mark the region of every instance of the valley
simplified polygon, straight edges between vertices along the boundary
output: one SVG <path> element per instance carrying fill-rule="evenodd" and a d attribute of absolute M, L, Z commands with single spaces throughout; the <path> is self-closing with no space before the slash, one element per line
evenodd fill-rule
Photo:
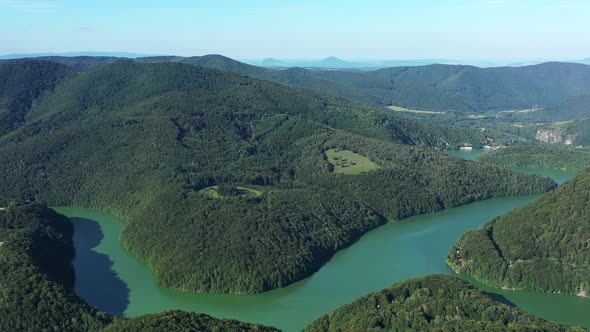
<path fill-rule="evenodd" d="M 590 332 L 590 49 L 589 1 L 484 0 L 344 1 L 313 0 L 249 1 L 140 1 L 0 0 L 0 133 L 0 332 L 89 332 L 380 332 L 391 331 Z"/>
<path fill-rule="evenodd" d="M 148 266 L 140 262 L 122 247 L 119 239 L 123 226 L 120 220 L 108 214 L 82 208 L 62 207 L 58 211 L 72 218 L 76 229 L 74 243 L 78 243 L 89 237 L 97 237 L 102 240 L 93 243 L 95 247 L 83 249 L 107 257 L 113 266 L 105 266 L 105 273 L 112 278 L 96 277 L 83 261 L 76 259 L 74 265 L 78 273 L 90 277 L 78 281 L 76 288 L 78 293 L 91 304 L 105 303 L 102 310 L 119 312 L 132 317 L 137 315 L 171 309 L 179 309 L 206 313 L 216 317 L 231 318 L 278 327 L 285 331 L 299 331 L 314 319 L 343 304 L 348 303 L 365 294 L 388 286 L 398 281 L 433 274 L 454 274 L 444 261 L 448 250 L 464 231 L 478 228 L 491 218 L 532 201 L 537 196 L 519 196 L 491 199 L 433 213 L 413 217 L 382 226 L 366 234 L 350 247 L 339 252 L 314 275 L 287 287 L 253 295 L 194 294 L 172 290 L 158 285 Z M 574 296 L 555 294 L 544 294 L 519 291 L 507 291 L 483 287 L 484 290 L 502 296 L 520 308 L 551 321 L 590 327 L 590 321 L 585 313 L 590 309 L 590 301 Z M 110 281 L 128 288 L 122 293 L 113 294 L 112 299 L 122 299 L 126 305 L 119 305 L 117 301 L 103 303 L 104 294 L 102 290 L 110 287 L 95 287 Z M 551 176 L 561 183 L 573 175 L 568 172 L 545 170 L 543 174 Z"/>
<path fill-rule="evenodd" d="M 262 324 L 288 331 L 324 328 L 332 322 L 325 314 L 336 315 L 354 300 L 364 301 L 368 293 L 423 282 L 408 279 L 426 276 L 423 290 L 438 283 L 452 289 L 464 287 L 459 279 L 432 275 L 455 275 L 445 260 L 448 251 L 464 233 L 468 238 L 493 217 L 510 218 L 516 209 L 565 189 L 556 187 L 588 167 L 590 158 L 586 142 L 585 96 L 576 96 L 587 82 L 586 66 L 555 63 L 512 69 L 488 69 L 442 65 L 357 72 L 308 71 L 300 69 L 274 70 L 250 66 L 219 55 L 196 57 L 161 57 L 133 59 L 56 58 L 7 61 L 0 66 L 0 157 L 1 195 L 54 206 L 74 222 L 75 282 L 67 278 L 59 290 L 68 296 L 64 308 L 76 308 L 71 314 L 74 329 L 129 329 L 167 324 L 174 328 L 231 326 L 267 330 Z M 586 285 L 583 276 L 574 277 L 564 294 L 545 294 L 530 291 L 548 290 L 537 286 L 516 291 L 491 288 L 485 284 L 508 288 L 506 280 L 490 282 L 487 271 L 458 275 L 485 292 L 473 291 L 473 301 L 484 301 L 515 319 L 508 324 L 531 323 L 566 330 L 528 315 L 526 311 L 550 321 L 590 328 L 584 312 L 590 309 L 590 302 L 574 295 L 572 283 Z M 501 330 L 498 320 L 465 316 L 463 321 L 437 324 L 490 324 Z M 539 78 L 559 72 L 566 87 L 557 88 Z M 511 95 L 510 89 L 525 83 L 531 84 L 521 95 Z M 418 103 L 409 93 L 414 89 L 427 96 Z M 479 94 L 473 88 L 494 90 L 493 97 Z M 2 238 L 2 251 L 10 253 L 11 243 Z M 560 279 L 553 276 L 550 290 L 558 289 Z M 417 105 L 421 107 L 390 106 L 402 96 L 400 105 Z M 378 85 L 387 74 L 394 81 Z M 550 96 L 538 92 L 556 88 Z"/>

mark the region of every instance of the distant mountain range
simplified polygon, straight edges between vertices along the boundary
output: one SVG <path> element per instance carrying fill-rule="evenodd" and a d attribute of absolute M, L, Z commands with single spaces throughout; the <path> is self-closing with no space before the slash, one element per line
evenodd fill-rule
<path fill-rule="evenodd" d="M 539 64 L 550 60 L 495 60 L 485 59 L 477 60 L 434 58 L 410 59 L 403 59 L 389 60 L 385 59 L 363 60 L 344 60 L 335 56 L 330 56 L 322 59 L 289 59 L 275 58 L 253 59 L 240 59 L 242 62 L 253 65 L 270 68 L 284 68 L 299 67 L 311 69 L 322 69 L 373 70 L 391 67 L 410 66 L 421 66 L 435 64 L 464 65 L 468 65 L 480 67 L 493 67 L 504 66 L 515 67 Z M 30 53 L 13 53 L 0 55 L 0 60 L 4 60 L 24 58 L 51 57 L 97 57 L 128 58 L 132 59 L 146 57 L 161 57 L 161 55 L 126 52 L 120 52 L 82 51 L 80 52 L 52 52 Z M 590 64 L 590 57 L 579 60 L 570 60 L 567 62 L 587 64 Z M 178 56 L 167 56 L 171 58 L 185 58 Z"/>
<path fill-rule="evenodd" d="M 106 57 L 129 58 L 137 58 L 142 57 L 153 56 L 153 54 L 146 54 L 123 52 L 46 52 L 44 53 L 15 53 L 0 55 L 0 60 L 16 59 L 23 58 L 48 57 L 60 56 L 67 57 L 92 56 L 95 57 Z"/>
<path fill-rule="evenodd" d="M 386 60 L 362 60 L 352 61 L 344 60 L 333 56 L 322 59 L 286 59 L 268 58 L 260 60 L 253 59 L 241 61 L 250 64 L 270 68 L 285 68 L 296 67 L 326 69 L 344 69 L 373 70 L 391 67 L 410 66 L 421 66 L 435 64 L 462 65 L 470 65 L 484 68 L 501 66 L 516 67 L 539 64 L 548 61 L 546 60 L 468 60 L 436 58 L 412 59 Z M 582 60 L 573 60 L 568 62 L 590 64 L 590 57 Z"/>
<path fill-rule="evenodd" d="M 345 69 L 372 70 L 382 68 L 398 66 L 417 66 L 437 63 L 444 64 L 458 64 L 462 62 L 458 60 L 440 59 L 422 59 L 400 60 L 377 60 L 351 61 L 343 60 L 337 57 L 332 56 L 322 59 L 284 59 L 268 58 L 260 60 L 242 60 L 246 63 L 269 68 L 287 68 L 294 67 L 311 68 L 334 69 Z"/>
<path fill-rule="evenodd" d="M 317 70 L 313 68 L 268 68 L 246 64 L 221 55 L 207 55 L 198 57 L 156 56 L 138 58 L 134 61 L 148 63 L 171 62 L 188 64 L 224 70 L 259 79 L 312 90 L 362 102 L 374 106 L 382 107 L 392 105 L 413 109 L 471 114 L 486 113 L 492 111 L 530 109 L 534 107 L 546 108 L 590 92 L 590 66 L 577 63 L 566 63 L 554 62 L 528 66 L 480 68 L 474 66 L 441 64 L 420 66 L 402 66 L 373 70 Z M 37 58 L 56 62 L 73 68 L 85 70 L 104 66 L 122 59 L 114 57 L 98 57 L 78 56 L 66 57 L 53 56 Z M 343 66 L 349 63 L 334 57 L 322 60 L 322 65 Z M 266 63 L 278 64 L 278 59 L 267 59 Z M 580 103 L 574 100 L 572 105 Z M 572 111 L 559 113 L 576 113 Z"/>

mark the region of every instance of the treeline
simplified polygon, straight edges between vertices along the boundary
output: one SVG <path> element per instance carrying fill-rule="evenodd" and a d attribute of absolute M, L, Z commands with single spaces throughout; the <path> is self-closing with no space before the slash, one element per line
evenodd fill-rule
<path fill-rule="evenodd" d="M 537 145 L 517 145 L 482 154 L 476 160 L 486 163 L 510 168 L 523 167 L 540 168 L 562 170 L 582 170 L 590 167 L 590 149 L 576 148 L 541 144 Z"/>
<path fill-rule="evenodd" d="M 119 319 L 102 331 L 107 332 L 122 332 L 151 331 L 155 332 L 164 331 L 170 332 L 193 331 L 222 332 L 277 332 L 280 330 L 273 328 L 254 324 L 250 324 L 230 319 L 217 319 L 207 315 L 174 310 L 153 314 L 149 314 L 128 319 Z"/>
<path fill-rule="evenodd" d="M 91 307 L 73 292 L 74 272 L 71 263 L 75 252 L 72 243 L 73 226 L 70 220 L 46 207 L 35 203 L 0 197 L 0 330 L 5 331 L 183 331 L 191 330 L 208 331 L 277 331 L 276 329 L 227 319 L 217 319 L 202 314 L 173 311 L 151 314 L 128 319 L 110 316 Z"/>
<path fill-rule="evenodd" d="M 134 61 L 145 63 L 175 62 L 226 70 L 251 77 L 347 98 L 375 106 L 395 105 L 410 108 L 441 111 L 455 111 L 467 114 L 485 113 L 491 111 L 531 109 L 536 106 L 557 108 L 561 112 L 559 105 L 570 108 L 581 104 L 575 97 L 586 94 L 590 91 L 590 66 L 581 64 L 553 62 L 529 66 L 515 67 L 478 68 L 473 66 L 437 64 L 422 66 L 388 68 L 372 71 L 334 71 L 308 70 L 301 68 L 292 68 L 276 70 L 249 65 L 220 55 L 206 55 L 188 58 L 171 56 L 139 58 Z M 113 58 L 78 57 L 73 59 L 56 57 L 51 60 L 79 68 L 93 68 L 117 60 Z"/>
<path fill-rule="evenodd" d="M 330 331 L 522 331 L 584 331 L 584 328 L 570 327 L 545 321 L 519 309 L 494 300 L 467 282 L 455 277 L 440 275 L 432 275 L 426 277 L 400 282 L 380 291 L 366 295 L 350 304 L 345 305 L 316 320 L 304 330 L 309 332 Z"/>
<path fill-rule="evenodd" d="M 0 192 L 15 197 L 33 198 L 52 205 L 75 205 L 99 209 L 114 214 L 127 223 L 122 238 L 124 245 L 152 267 L 162 285 L 191 291 L 250 293 L 284 286 L 312 274 L 338 250 L 349 245 L 365 232 L 386 222 L 491 197 L 539 193 L 555 188 L 555 183 L 544 177 L 511 173 L 500 168 L 453 158 L 423 147 L 445 147 L 471 142 L 475 145 L 486 142 L 481 133 L 426 126 L 337 98 L 323 96 L 216 70 L 176 63 L 143 64 L 124 61 L 81 74 L 59 85 L 53 93 L 36 102 L 24 126 L 0 138 L 0 176 L 5 183 Z M 352 177 L 332 173 L 325 151 L 333 148 L 348 149 L 364 156 L 381 166 L 380 170 Z M 230 185 L 260 190 L 262 195 L 255 197 L 238 196 L 220 200 L 204 195 L 201 190 L 216 185 Z"/>
<path fill-rule="evenodd" d="M 0 213 L 0 246 L 0 331 L 96 331 L 105 326 L 111 321 L 111 317 L 89 306 L 73 292 L 74 272 L 71 264 L 74 254 L 72 243 L 73 226 L 68 219 L 42 206 L 32 203 L 2 199 L 2 209 Z"/>
<path fill-rule="evenodd" d="M 73 76 L 75 71 L 68 67 L 53 62 L 37 60 L 14 60 L 0 64 L 0 136 L 5 134 L 17 128 L 22 125 L 28 112 L 31 108 L 34 101 L 45 93 L 52 91 L 57 84 L 62 81 Z"/>
<path fill-rule="evenodd" d="M 448 262 L 457 272 L 468 274 L 485 283 L 497 287 L 511 288 L 547 292 L 556 292 L 585 295 L 590 289 L 590 251 L 588 243 L 590 219 L 590 168 L 567 182 L 557 190 L 543 195 L 538 199 L 521 208 L 516 209 L 487 223 L 482 229 L 465 233 L 449 253 Z"/>

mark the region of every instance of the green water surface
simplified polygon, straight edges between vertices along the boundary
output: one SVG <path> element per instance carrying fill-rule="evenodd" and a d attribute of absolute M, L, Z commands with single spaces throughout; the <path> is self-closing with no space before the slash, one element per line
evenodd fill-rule
<path fill-rule="evenodd" d="M 92 305 L 111 313 L 133 316 L 170 309 L 178 309 L 201 312 L 222 318 L 231 318 L 278 327 L 286 331 L 299 331 L 317 317 L 341 305 L 348 303 L 369 292 L 378 290 L 405 279 L 438 273 L 453 274 L 444 262 L 449 249 L 465 230 L 476 229 L 492 218 L 529 202 L 537 196 L 523 196 L 492 199 L 434 213 L 426 214 L 387 224 L 368 233 L 350 247 L 337 253 L 328 263 L 312 276 L 288 287 L 254 295 L 195 294 L 172 290 L 158 286 L 149 268 L 129 254 L 121 245 L 119 239 L 123 224 L 113 216 L 92 210 L 73 207 L 60 207 L 55 209 L 70 217 L 75 225 L 76 258 L 74 264 L 76 271 L 76 292 Z M 541 294 L 517 291 L 504 291 L 481 286 L 484 290 L 500 295 L 506 300 L 525 310 L 549 320 L 590 327 L 590 300 L 574 296 L 557 294 Z M 560 172 L 546 172 L 557 180 L 567 177 Z"/>

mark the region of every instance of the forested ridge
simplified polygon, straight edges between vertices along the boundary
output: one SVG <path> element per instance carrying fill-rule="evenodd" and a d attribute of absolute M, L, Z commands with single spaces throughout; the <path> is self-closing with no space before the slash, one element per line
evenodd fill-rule
<path fill-rule="evenodd" d="M 31 198 L 54 205 L 77 205 L 111 212 L 127 223 L 121 237 L 124 245 L 152 267 L 161 285 L 190 291 L 249 293 L 285 286 L 314 272 L 338 250 L 349 245 L 365 232 L 386 222 L 492 197 L 540 193 L 555 188 L 555 183 L 543 177 L 513 173 L 500 168 L 453 158 L 424 147 L 455 147 L 464 143 L 483 144 L 487 138 L 482 132 L 424 125 L 338 98 L 320 95 L 213 69 L 171 62 L 146 64 L 130 61 L 123 61 L 79 74 L 59 84 L 51 94 L 37 100 L 20 127 L 0 137 L 0 176 L 4 182 L 0 193 L 16 197 Z M 357 175 L 336 174 L 324 152 L 334 148 L 353 151 L 381 167 L 377 170 Z M 231 194 L 216 198 L 203 193 L 218 185 L 245 189 L 260 194 L 252 195 Z"/>
<path fill-rule="evenodd" d="M 491 286 L 547 292 L 555 292 L 586 295 L 590 288 L 590 249 L 588 242 L 590 235 L 590 168 L 551 193 L 547 193 L 529 204 L 490 221 L 480 230 L 466 232 L 449 253 L 448 262 L 457 272 L 467 274 Z"/>
<path fill-rule="evenodd" d="M 590 150 L 586 148 L 576 148 L 557 146 L 553 146 L 544 144 L 538 145 L 517 145 L 489 152 L 478 156 L 477 160 L 485 163 L 512 168 L 525 167 L 564 170 L 583 170 L 590 167 Z"/>
<path fill-rule="evenodd" d="M 432 275 L 398 283 L 380 291 L 366 295 L 350 304 L 342 306 L 319 318 L 306 328 L 307 332 L 324 331 L 540 331 L 586 331 L 582 328 L 570 327 L 545 321 L 526 312 L 494 300 L 467 282 L 456 277 L 441 275 Z"/>
<path fill-rule="evenodd" d="M 74 272 L 71 264 L 74 254 L 72 243 L 73 226 L 69 220 L 51 210 L 37 204 L 0 198 L 0 243 L 0 316 L 0 331 L 97 331 L 111 321 L 111 317 L 90 307 L 72 291 L 74 279 Z"/>
<path fill-rule="evenodd" d="M 547 113 L 554 118 L 559 118 L 571 113 L 578 113 L 584 99 L 583 95 L 590 93 L 590 66 L 582 64 L 553 62 L 521 67 L 502 67 L 480 68 L 472 66 L 435 64 L 431 65 L 393 67 L 370 71 L 324 70 L 312 70 L 301 68 L 291 68 L 278 70 L 249 65 L 218 54 L 191 57 L 161 56 L 138 58 L 133 61 L 149 63 L 160 62 L 177 62 L 225 70 L 256 78 L 344 97 L 375 106 L 383 106 L 394 105 L 425 110 L 446 111 L 454 111 L 469 114 L 485 113 L 490 111 L 531 109 L 535 107 L 549 107 Z M 54 61 L 79 69 L 93 68 L 111 63 L 119 59 L 110 57 L 45 57 L 41 59 Z"/>
<path fill-rule="evenodd" d="M 73 276 L 70 261 L 73 255 L 73 249 L 71 241 L 73 227 L 69 220 L 44 206 L 30 202 L 1 198 L 0 203 L 3 209 L 0 213 L 0 258 L 2 262 L 0 274 L 3 299 L 0 303 L 0 325 L 2 330 L 61 331 L 173 331 L 199 330 L 206 331 L 278 331 L 273 328 L 226 319 L 217 319 L 203 314 L 178 311 L 169 311 L 144 315 L 128 319 L 109 316 L 90 307 L 75 295 L 72 289 Z M 387 289 L 371 294 L 322 316 L 305 329 L 309 331 L 412 330 L 489 331 L 582 331 L 583 329 L 547 322 L 521 310 L 493 300 L 465 281 L 449 276 L 435 275 L 398 283 Z"/>
<path fill-rule="evenodd" d="M 588 93 L 582 94 L 558 103 L 549 106 L 531 114 L 527 115 L 535 120 L 556 121 L 565 121 L 580 118 L 586 118 L 590 116 L 590 90 Z"/>
<path fill-rule="evenodd" d="M 193 331 L 220 332 L 278 332 L 278 329 L 255 324 L 250 324 L 230 319 L 217 319 L 207 315 L 175 310 L 152 314 L 148 314 L 128 319 L 118 319 L 112 324 L 105 328 L 102 332 L 137 332 L 135 331 L 158 332 L 162 331 L 171 332 Z"/>
<path fill-rule="evenodd" d="M 217 319 L 203 314 L 174 311 L 150 314 L 129 319 L 118 317 L 114 318 L 91 307 L 76 295 L 73 290 L 74 272 L 71 262 L 75 253 L 72 242 L 73 226 L 69 219 L 42 205 L 28 201 L 16 200 L 0 197 L 0 331 L 103 331 L 183 331 L 191 330 L 208 331 L 277 331 L 276 329 L 227 319 Z"/>
<path fill-rule="evenodd" d="M 31 108 L 34 101 L 45 93 L 50 91 L 60 82 L 72 76 L 75 71 L 68 67 L 48 61 L 34 60 L 15 60 L 0 65 L 0 136 L 5 134 L 17 128 L 24 122 L 26 115 Z"/>

